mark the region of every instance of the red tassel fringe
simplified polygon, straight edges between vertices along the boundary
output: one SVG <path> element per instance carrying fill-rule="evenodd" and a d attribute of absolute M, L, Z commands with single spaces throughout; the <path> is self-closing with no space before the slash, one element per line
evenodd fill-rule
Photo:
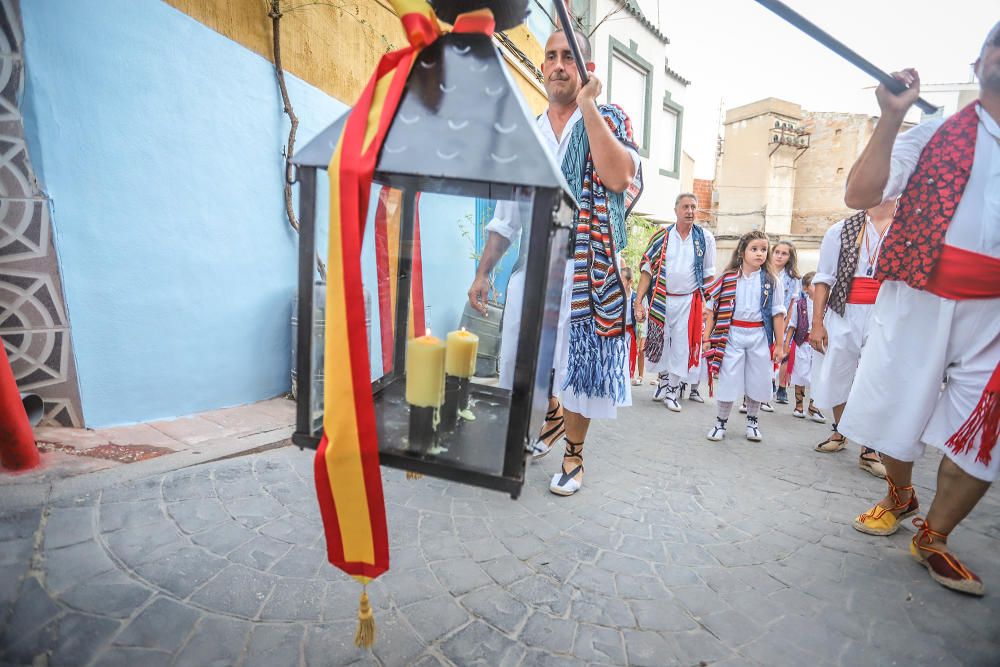
<path fill-rule="evenodd" d="M 953 451 L 957 454 L 962 454 L 972 449 L 977 438 L 981 435 L 979 449 L 976 461 L 985 465 L 989 465 L 992 451 L 997 442 L 1000 431 L 1000 392 L 992 391 L 988 387 L 983 393 L 982 397 L 970 416 L 957 432 L 950 437 L 946 444 Z"/>

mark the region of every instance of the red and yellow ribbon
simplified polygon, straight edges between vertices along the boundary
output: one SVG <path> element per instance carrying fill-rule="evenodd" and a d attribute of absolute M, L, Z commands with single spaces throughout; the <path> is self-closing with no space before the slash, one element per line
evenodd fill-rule
<path fill-rule="evenodd" d="M 384 55 L 349 116 L 329 167 L 330 189 L 330 212 L 325 345 L 325 374 L 323 435 L 314 461 L 317 493 L 326 535 L 329 562 L 366 584 L 389 568 L 388 537 L 380 473 L 361 273 L 361 251 L 372 181 L 380 149 L 394 117 L 417 53 L 441 35 L 436 17 L 426 0 L 391 0 L 406 31 L 410 46 Z M 458 17 L 454 31 L 493 33 L 492 15 L 486 9 Z M 423 317 L 422 303 L 411 307 L 414 316 Z M 363 595 L 361 617 L 372 614 Z"/>

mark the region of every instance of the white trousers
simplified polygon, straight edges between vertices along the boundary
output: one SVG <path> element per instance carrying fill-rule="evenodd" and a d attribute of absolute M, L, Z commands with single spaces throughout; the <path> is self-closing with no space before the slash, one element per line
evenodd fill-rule
<path fill-rule="evenodd" d="M 829 309 L 825 315 L 824 322 L 828 335 L 828 347 L 822 363 L 817 365 L 812 395 L 817 407 L 828 409 L 846 402 L 851 390 L 864 347 L 868 339 L 870 323 L 874 305 L 856 304 L 846 304 L 844 317 Z"/>
<path fill-rule="evenodd" d="M 770 401 L 772 396 L 772 376 L 773 366 L 764 328 L 730 327 L 729 338 L 720 369 L 715 393 L 718 402 L 733 402 L 739 400 L 745 395 L 754 401 L 763 402 Z"/>
<path fill-rule="evenodd" d="M 688 324 L 692 302 L 692 295 L 669 296 L 665 296 L 666 318 L 664 328 L 664 341 L 663 350 L 659 362 L 652 362 L 647 358 L 645 364 L 645 373 L 653 372 L 663 374 L 669 373 L 678 376 L 683 383 L 698 384 L 700 377 L 700 365 L 688 370 L 689 344 Z"/>
<path fill-rule="evenodd" d="M 617 405 L 611 398 L 578 395 L 571 389 L 561 389 L 565 381 L 569 347 L 569 326 L 573 281 L 573 264 L 568 262 L 562 288 L 559 320 L 553 366 L 555 371 L 553 394 L 562 401 L 564 408 L 589 418 L 615 418 L 618 407 L 631 406 L 631 383 L 626 381 L 626 399 Z M 511 276 L 508 286 L 502 329 L 499 357 L 499 387 L 507 389 L 512 389 L 518 337 L 520 329 L 525 281 L 525 272 L 519 271 Z M 625 354 L 624 376 L 628 379 L 628 355 Z"/>
<path fill-rule="evenodd" d="M 796 345 L 794 365 L 790 380 L 792 386 L 798 386 L 809 387 L 811 384 L 811 377 L 813 369 L 813 356 L 814 351 L 807 341 L 801 345 Z"/>
<path fill-rule="evenodd" d="M 921 457 L 927 444 L 934 446 L 971 476 L 987 481 L 995 481 L 1000 467 L 1000 456 L 995 450 L 988 466 L 975 461 L 979 447 L 979 439 L 970 451 L 958 455 L 944 444 L 964 423 L 980 400 L 982 393 L 1000 358 L 1000 299 L 953 301 L 913 289 L 898 280 L 883 284 L 871 314 L 870 332 L 839 429 L 845 436 L 899 460 L 912 462 Z"/>

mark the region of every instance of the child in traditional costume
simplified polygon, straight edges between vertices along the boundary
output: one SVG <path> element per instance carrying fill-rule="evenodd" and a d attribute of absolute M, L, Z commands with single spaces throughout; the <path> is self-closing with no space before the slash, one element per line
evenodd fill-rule
<path fill-rule="evenodd" d="M 802 289 L 801 278 L 797 266 L 797 251 L 795 245 L 790 241 L 781 241 L 774 246 L 771 257 L 772 270 L 778 277 L 785 292 L 786 323 L 792 312 L 791 303 Z M 775 402 L 779 404 L 788 404 L 787 388 L 789 384 L 789 372 L 787 368 L 787 359 L 783 359 L 776 374 L 777 383 L 775 397 Z"/>
<path fill-rule="evenodd" d="M 813 308 L 814 287 L 811 283 L 816 272 L 808 272 L 801 279 L 802 288 L 792 302 L 792 311 L 788 319 L 788 326 L 783 354 L 787 360 L 789 379 L 794 388 L 795 402 L 793 416 L 804 419 L 807 413 L 812 420 L 821 423 L 825 421 L 824 414 L 815 406 L 811 395 L 807 412 L 804 406 L 805 394 L 811 383 L 810 378 L 813 368 L 814 349 L 809 345 L 810 327 L 810 319 Z"/>
<path fill-rule="evenodd" d="M 747 410 L 746 437 L 752 441 L 760 441 L 762 437 L 758 422 L 758 414 L 762 403 L 770 399 L 773 363 L 781 357 L 781 346 L 774 346 L 774 340 L 784 340 L 786 307 L 782 285 L 769 270 L 770 245 L 767 235 L 760 231 L 752 231 L 742 236 L 725 271 L 709 288 L 707 296 L 713 302 L 706 328 L 705 344 L 711 348 L 707 354 L 710 388 L 717 382 L 718 415 L 715 424 L 706 436 L 710 441 L 719 441 L 724 438 L 728 419 L 735 401 L 746 395 Z"/>

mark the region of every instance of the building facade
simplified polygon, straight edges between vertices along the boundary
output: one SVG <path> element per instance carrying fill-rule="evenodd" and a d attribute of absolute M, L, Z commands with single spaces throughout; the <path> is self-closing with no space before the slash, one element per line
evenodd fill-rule
<path fill-rule="evenodd" d="M 289 391 L 291 360 L 290 318 L 296 286 L 296 237 L 284 213 L 285 146 L 289 131 L 272 65 L 272 21 L 263 0 L 83 0 L 59 2 L 3 2 L 8 142 L 21 148 L 8 151 L 0 228 L 0 331 L 20 386 L 44 394 L 49 423 L 97 427 L 167 418 L 269 398 Z M 280 39 L 289 95 L 300 122 L 297 145 L 302 146 L 352 105 L 382 54 L 405 44 L 400 23 L 385 0 L 346 0 L 329 3 L 284 3 Z M 525 25 L 494 37 L 530 106 L 540 112 L 546 101 L 537 73 L 542 47 Z M 424 219 L 472 220 L 476 207 L 429 196 L 420 200 Z M 475 264 L 468 249 L 427 245 L 426 261 L 461 256 L 455 267 L 472 279 Z M 427 301 L 463 302 L 468 285 L 456 280 L 453 285 L 428 287 Z M 447 310 L 435 309 L 433 317 L 452 317 Z"/>

